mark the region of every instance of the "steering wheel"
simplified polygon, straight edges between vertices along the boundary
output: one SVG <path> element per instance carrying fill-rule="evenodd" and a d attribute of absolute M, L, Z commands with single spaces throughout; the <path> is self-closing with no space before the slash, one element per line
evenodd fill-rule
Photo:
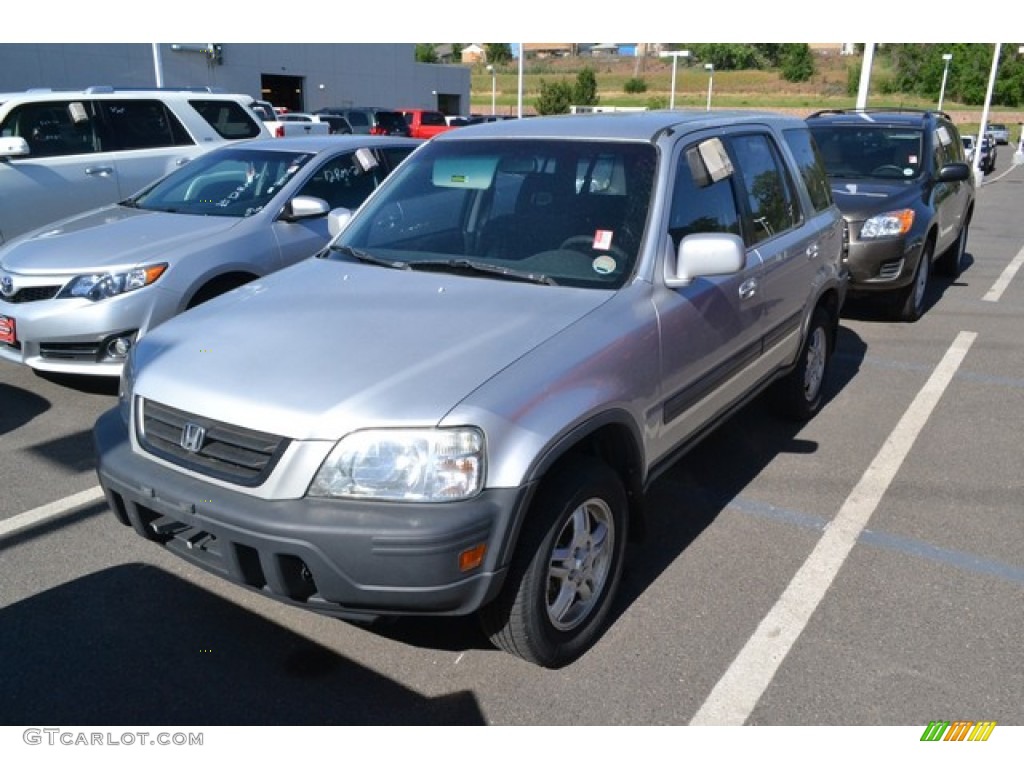
<path fill-rule="evenodd" d="M 587 235 L 578 235 L 569 237 L 561 243 L 558 250 L 580 250 L 578 246 L 584 246 L 592 253 L 587 254 L 593 256 L 593 252 L 597 252 L 600 256 L 606 254 L 616 257 L 621 260 L 621 264 L 626 264 L 629 260 L 629 256 L 623 249 L 615 245 L 609 245 L 608 248 L 594 248 L 594 237 Z"/>
<path fill-rule="evenodd" d="M 876 167 L 871 173 L 872 176 L 887 176 L 894 175 L 903 176 L 904 172 L 903 168 L 897 165 L 891 164 L 887 164 Z"/>

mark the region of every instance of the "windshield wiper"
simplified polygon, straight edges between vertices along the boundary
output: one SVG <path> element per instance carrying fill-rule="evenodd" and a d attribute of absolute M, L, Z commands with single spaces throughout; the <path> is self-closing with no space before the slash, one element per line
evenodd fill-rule
<path fill-rule="evenodd" d="M 456 259 L 416 261 L 407 263 L 410 269 L 445 270 L 456 272 L 468 272 L 479 273 L 509 279 L 554 286 L 558 285 L 557 281 L 545 274 L 520 271 L 505 267 L 484 262 L 480 262 L 464 258 L 454 258 Z"/>
<path fill-rule="evenodd" d="M 395 269 L 409 269 L 409 263 L 401 261 L 384 259 L 373 255 L 365 251 L 346 245 L 339 245 L 333 244 L 328 247 L 330 251 L 338 252 L 364 262 L 370 263 Z"/>

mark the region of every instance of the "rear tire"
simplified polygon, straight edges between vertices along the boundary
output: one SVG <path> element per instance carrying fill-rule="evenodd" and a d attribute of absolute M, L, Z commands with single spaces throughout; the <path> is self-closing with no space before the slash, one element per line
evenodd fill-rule
<path fill-rule="evenodd" d="M 946 277 L 955 278 L 959 276 L 963 269 L 966 252 L 966 247 L 969 231 L 970 221 L 966 220 L 963 225 L 957 239 L 952 246 L 943 253 L 936 262 L 936 272 Z"/>
<path fill-rule="evenodd" d="M 496 647 L 546 668 L 559 668 L 576 660 L 597 640 L 602 631 L 622 574 L 628 524 L 628 505 L 625 491 L 618 475 L 598 459 L 580 456 L 561 463 L 541 486 L 529 512 L 503 588 L 498 597 L 479 612 L 481 627 Z"/>
<path fill-rule="evenodd" d="M 796 367 L 775 385 L 774 392 L 777 406 L 782 416 L 795 421 L 807 421 L 819 411 L 823 403 L 825 383 L 832 353 L 834 325 L 832 316 L 820 305 L 813 312 Z"/>

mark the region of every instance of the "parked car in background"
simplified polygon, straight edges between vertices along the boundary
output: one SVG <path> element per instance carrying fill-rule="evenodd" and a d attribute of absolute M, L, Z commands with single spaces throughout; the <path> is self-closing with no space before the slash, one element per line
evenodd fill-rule
<path fill-rule="evenodd" d="M 1010 140 L 1009 130 L 1006 124 L 1000 123 L 988 123 L 987 130 L 999 145 L 1007 145 Z"/>
<path fill-rule="evenodd" d="M 126 355 L 136 341 L 161 322 L 208 299 L 316 253 L 329 241 L 328 211 L 356 209 L 394 167 L 416 147 L 415 140 L 360 136 L 269 139 L 220 148 L 205 154 L 121 203 L 60 221 L 0 248 L 0 358 L 59 374 L 119 375 Z"/>
<path fill-rule="evenodd" d="M 968 164 L 972 164 L 974 159 L 974 155 L 976 148 L 976 138 L 972 135 L 963 135 L 961 138 L 964 149 L 965 160 Z"/>
<path fill-rule="evenodd" d="M 387 135 L 411 137 L 411 132 L 402 114 L 398 111 L 369 107 L 339 107 L 317 110 L 314 114 L 333 114 L 345 117 L 355 134 Z"/>
<path fill-rule="evenodd" d="M 998 141 L 987 131 L 981 143 L 981 158 L 979 166 L 985 174 L 993 172 L 996 168 L 998 149 Z"/>
<path fill-rule="evenodd" d="M 808 419 L 822 408 L 845 288 L 842 223 L 806 124 L 794 117 L 753 112 L 665 112 L 549 117 L 462 127 L 426 142 L 362 205 L 326 252 L 168 321 L 141 340 L 124 372 L 118 407 L 100 417 L 94 431 L 100 482 L 115 518 L 147 539 L 236 584 L 298 607 L 349 618 L 391 614 L 478 615 L 485 634 L 499 647 L 544 667 L 564 667 L 598 640 L 612 614 L 628 541 L 642 529 L 647 486 L 700 439 L 764 390 L 789 418 Z"/>
<path fill-rule="evenodd" d="M 348 135 L 354 133 L 351 125 L 344 116 L 324 113 L 315 116 L 319 121 L 326 123 L 330 126 L 330 133 L 338 135 Z"/>
<path fill-rule="evenodd" d="M 0 243 L 55 220 L 128 197 L 147 184 L 204 153 L 234 141 L 271 135 L 250 107 L 253 99 L 247 95 L 213 93 L 206 90 L 117 90 L 106 86 L 77 91 L 54 91 L 39 89 L 0 96 Z"/>
<path fill-rule="evenodd" d="M 827 110 L 814 113 L 806 119 L 823 156 L 835 200 L 846 219 L 849 241 L 850 293 L 891 297 L 894 318 L 915 322 L 923 312 L 926 291 L 933 268 L 949 276 L 957 276 L 962 268 L 975 201 L 975 185 L 958 129 L 944 112 L 893 109 Z"/>
<path fill-rule="evenodd" d="M 326 121 L 322 121 L 319 115 L 297 112 L 287 112 L 275 116 L 275 120 L 266 122 L 267 127 L 275 137 L 279 138 L 308 135 L 330 135 L 333 131 L 332 126 Z"/>
<path fill-rule="evenodd" d="M 429 139 L 454 127 L 448 125 L 444 115 L 440 111 L 414 108 L 400 110 L 409 126 L 411 136 L 415 138 Z"/>

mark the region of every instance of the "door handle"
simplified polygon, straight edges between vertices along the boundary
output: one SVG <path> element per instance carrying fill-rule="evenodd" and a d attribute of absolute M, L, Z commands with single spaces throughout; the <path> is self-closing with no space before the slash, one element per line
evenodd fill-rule
<path fill-rule="evenodd" d="M 86 175 L 104 177 L 111 176 L 115 170 L 110 166 L 99 166 L 97 167 L 92 167 L 85 170 Z"/>

